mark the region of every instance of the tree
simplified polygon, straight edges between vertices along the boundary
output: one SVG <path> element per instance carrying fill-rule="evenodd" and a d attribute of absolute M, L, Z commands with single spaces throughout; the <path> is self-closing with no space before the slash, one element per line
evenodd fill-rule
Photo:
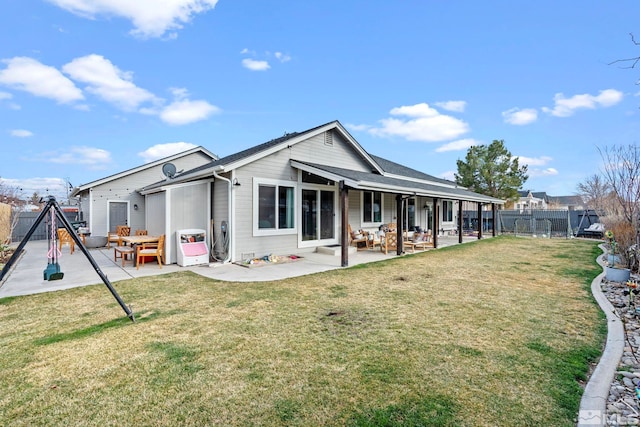
<path fill-rule="evenodd" d="M 610 62 L 609 65 L 615 64 L 618 63 L 627 63 L 628 65 L 620 68 L 627 68 L 634 69 L 636 66 L 640 61 L 640 56 L 635 56 L 637 57 L 633 57 L 624 59 L 620 59 Z M 631 32 L 630 35 L 632 43 L 636 46 L 640 45 L 640 42 L 636 41 L 634 36 Z M 639 80 L 636 84 L 640 84 Z"/>
<path fill-rule="evenodd" d="M 639 244 L 640 208 L 640 147 L 630 144 L 608 147 L 598 150 L 603 160 L 603 180 L 609 187 L 614 200 L 614 208 L 601 220 L 608 230 L 612 231 L 623 262 L 634 271 L 638 270 L 639 251 Z"/>
<path fill-rule="evenodd" d="M 22 199 L 22 189 L 10 186 L 0 179 L 0 202 L 11 207 L 8 210 L 8 215 L 4 214 L 0 217 L 0 234 L 3 234 L 0 238 L 0 245 L 11 243 L 11 238 L 14 229 L 17 225 L 20 213 L 24 205 L 24 201 Z"/>
<path fill-rule="evenodd" d="M 618 146 L 606 147 L 604 150 L 598 149 L 604 161 L 604 178 L 614 193 L 619 204 L 623 218 L 637 230 L 640 212 L 640 147 L 631 144 L 626 146 Z"/>
<path fill-rule="evenodd" d="M 615 196 L 610 186 L 600 174 L 593 174 L 577 185 L 578 194 L 582 197 L 587 207 L 595 210 L 598 215 L 604 216 L 614 214 L 618 211 L 617 202 Z"/>
<path fill-rule="evenodd" d="M 517 200 L 519 196 L 518 191 L 528 179 L 527 170 L 527 165 L 520 166 L 517 157 L 513 157 L 506 148 L 503 140 L 495 140 L 489 145 L 479 145 L 470 147 L 466 155 L 465 161 L 457 160 L 457 167 L 458 171 L 455 175 L 456 183 L 478 193 L 506 200 Z"/>

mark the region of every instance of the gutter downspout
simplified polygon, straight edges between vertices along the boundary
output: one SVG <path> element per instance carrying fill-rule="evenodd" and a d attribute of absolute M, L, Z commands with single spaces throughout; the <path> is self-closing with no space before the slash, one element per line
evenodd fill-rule
<path fill-rule="evenodd" d="M 228 185 L 228 228 L 227 232 L 229 233 L 229 249 L 227 255 L 227 257 L 223 260 L 223 264 L 230 263 L 231 259 L 234 248 L 234 237 L 232 231 L 231 221 L 232 211 L 232 181 L 229 179 L 222 176 L 218 175 L 214 169 L 213 174 L 215 178 L 225 181 Z"/>

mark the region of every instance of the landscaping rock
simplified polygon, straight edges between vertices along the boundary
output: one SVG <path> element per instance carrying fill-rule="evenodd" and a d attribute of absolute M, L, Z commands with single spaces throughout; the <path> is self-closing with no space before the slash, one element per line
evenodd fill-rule
<path fill-rule="evenodd" d="M 603 280 L 601 286 L 603 292 L 611 303 L 616 309 L 616 314 L 623 322 L 625 330 L 626 345 L 617 369 L 616 375 L 610 387 L 610 393 L 607 399 L 607 425 L 611 426 L 634 425 L 640 425 L 640 403 L 636 395 L 636 387 L 640 382 L 640 314 L 635 308 L 640 306 L 640 296 L 635 296 L 630 305 L 628 290 L 626 284 Z M 638 277 L 631 278 L 639 281 Z"/>

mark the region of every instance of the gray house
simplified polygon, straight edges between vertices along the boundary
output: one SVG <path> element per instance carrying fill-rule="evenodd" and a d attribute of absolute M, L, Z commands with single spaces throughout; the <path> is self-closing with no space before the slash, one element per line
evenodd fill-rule
<path fill-rule="evenodd" d="M 71 197 L 77 198 L 79 202 L 81 219 L 87 222 L 88 227 L 93 235 L 106 236 L 108 232 L 114 232 L 117 225 L 130 225 L 132 230 L 141 229 L 147 229 L 146 212 L 146 198 L 140 194 L 139 189 L 165 178 L 167 170 L 162 168 L 169 163 L 179 170 L 189 170 L 202 165 L 208 164 L 218 157 L 202 147 L 197 147 L 192 149 L 121 172 L 74 188 Z M 165 230 L 149 230 L 149 232 L 162 232 Z"/>
<path fill-rule="evenodd" d="M 185 171 L 171 178 L 140 188 L 139 193 L 144 199 L 147 229 L 167 235 L 166 263 L 176 262 L 176 229 L 206 229 L 209 242 L 220 260 L 232 262 L 272 254 L 278 255 L 311 252 L 322 246 L 342 246 L 343 265 L 348 264 L 348 228 L 376 230 L 384 223 L 402 224 L 399 230 L 418 227 L 434 230 L 435 234 L 453 232 L 462 227 L 461 205 L 463 201 L 476 203 L 479 208 L 484 204 L 496 205 L 503 204 L 502 200 L 471 192 L 451 181 L 437 178 L 368 153 L 337 120 L 305 131 L 290 133 L 251 148 Z"/>

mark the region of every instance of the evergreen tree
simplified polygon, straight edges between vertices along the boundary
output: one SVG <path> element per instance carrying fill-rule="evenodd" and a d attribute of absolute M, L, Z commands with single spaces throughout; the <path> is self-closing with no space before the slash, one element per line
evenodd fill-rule
<path fill-rule="evenodd" d="M 503 140 L 495 140 L 489 145 L 479 145 L 470 147 L 466 155 L 465 161 L 457 160 L 457 167 L 458 171 L 455 175 L 456 183 L 465 187 L 472 191 L 505 200 L 518 200 L 518 191 L 528 179 L 527 170 L 527 165 L 520 166 L 517 158 L 513 158 L 511 154 L 506 148 Z"/>

